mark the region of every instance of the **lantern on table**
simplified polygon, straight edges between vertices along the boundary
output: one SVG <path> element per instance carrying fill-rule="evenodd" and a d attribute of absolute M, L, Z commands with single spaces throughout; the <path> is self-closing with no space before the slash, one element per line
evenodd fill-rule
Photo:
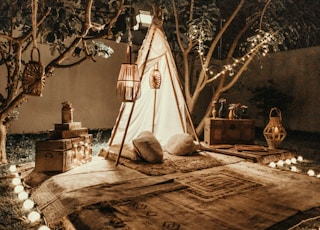
<path fill-rule="evenodd" d="M 269 150 L 270 149 L 275 149 L 285 138 L 287 134 L 285 129 L 282 125 L 282 118 L 281 111 L 277 108 L 273 107 L 270 111 L 269 116 L 269 121 L 265 128 L 264 129 L 263 134 L 267 142 Z"/>

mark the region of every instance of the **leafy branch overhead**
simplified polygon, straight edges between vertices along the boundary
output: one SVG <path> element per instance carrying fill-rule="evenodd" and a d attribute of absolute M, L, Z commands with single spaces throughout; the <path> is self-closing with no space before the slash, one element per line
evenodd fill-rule
<path fill-rule="evenodd" d="M 72 0 L 61 1 L 57 0 L 2 0 L 0 3 L 0 68 L 2 69 L 0 95 L 0 163 L 6 162 L 5 146 L 6 133 L 11 120 L 16 119 L 16 110 L 26 99 L 26 94 L 41 95 L 45 80 L 45 77 L 51 76 L 56 68 L 68 68 L 82 63 L 87 60 L 91 60 L 95 61 L 96 56 L 107 58 L 113 53 L 113 49 L 106 45 L 105 41 L 113 39 L 117 33 L 126 31 L 126 26 L 114 26 L 125 24 L 127 3 L 123 0 L 103 1 L 105 0 L 90 0 L 86 1 Z M 42 63 L 39 48 L 40 44 L 49 45 L 52 56 L 48 63 Z M 38 57 L 34 61 L 33 56 L 33 50 L 38 51 Z M 31 52 L 31 59 L 24 57 L 29 57 L 28 52 Z"/>

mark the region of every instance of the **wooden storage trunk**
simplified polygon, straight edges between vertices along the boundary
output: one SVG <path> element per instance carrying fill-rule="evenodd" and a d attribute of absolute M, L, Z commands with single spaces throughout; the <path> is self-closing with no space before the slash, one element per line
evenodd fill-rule
<path fill-rule="evenodd" d="M 75 138 L 67 139 L 53 139 L 37 141 L 36 144 L 35 167 L 35 170 L 39 172 L 49 172 L 47 171 L 63 172 L 67 171 L 81 164 L 91 161 L 92 157 L 92 134 L 88 134 L 83 136 Z"/>
<path fill-rule="evenodd" d="M 215 118 L 217 119 L 209 118 L 205 121 L 204 134 L 204 142 L 209 145 L 220 144 L 253 144 L 255 137 L 255 129 L 254 120 L 248 119 L 236 119 L 232 120 Z"/>
<path fill-rule="evenodd" d="M 35 171 L 42 172 L 50 172 L 48 171 L 57 172 L 65 172 L 77 166 L 73 164 L 74 157 L 74 152 L 71 148 L 70 150 L 41 150 L 36 152 L 35 167 Z"/>

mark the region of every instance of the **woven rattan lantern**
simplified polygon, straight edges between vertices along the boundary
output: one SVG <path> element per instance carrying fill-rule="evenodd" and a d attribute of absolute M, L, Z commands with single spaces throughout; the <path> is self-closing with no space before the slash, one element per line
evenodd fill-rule
<path fill-rule="evenodd" d="M 156 63 L 154 68 L 151 72 L 149 80 L 150 88 L 153 89 L 159 89 L 161 85 L 161 73 L 158 68 L 158 63 Z"/>
<path fill-rule="evenodd" d="M 124 102 L 133 102 L 140 97 L 141 94 L 140 89 L 140 79 L 138 70 L 138 66 L 135 64 L 125 63 L 121 65 L 121 67 L 117 83 L 117 94 L 119 99 Z"/>
<path fill-rule="evenodd" d="M 41 62 L 40 59 L 40 52 L 38 48 L 37 47 L 36 37 L 37 27 L 37 14 L 38 4 L 37 0 L 32 0 L 32 35 L 33 47 L 31 51 L 31 60 L 27 63 L 26 63 L 24 71 L 22 77 L 22 83 L 23 93 L 26 94 L 36 96 L 42 96 L 42 92 L 44 87 L 45 81 L 45 72 L 44 67 Z M 34 60 L 33 55 L 34 51 L 37 51 L 38 57 L 38 61 Z"/>
<path fill-rule="evenodd" d="M 119 99 L 123 102 L 133 102 L 140 97 L 141 91 L 140 93 L 140 88 L 141 82 L 138 69 L 138 65 L 132 63 L 131 50 L 132 42 L 131 23 L 130 16 L 127 21 L 128 25 L 127 24 L 128 32 L 128 42 L 126 55 L 127 57 L 127 63 L 123 63 L 121 66 L 117 83 L 117 94 Z M 132 10 L 132 7 L 130 7 L 130 11 Z M 130 6 L 131 6 L 131 0 L 130 2 Z"/>
<path fill-rule="evenodd" d="M 279 144 L 284 140 L 287 134 L 286 131 L 282 125 L 282 120 L 281 111 L 277 108 L 272 108 L 270 111 L 269 117 L 269 121 L 265 128 L 264 129 L 263 133 L 268 145 L 269 150 L 270 149 L 276 149 Z"/>
<path fill-rule="evenodd" d="M 22 76 L 22 82 L 23 92 L 26 94 L 36 96 L 42 96 L 43 88 L 44 90 L 45 79 L 44 72 L 44 68 L 40 61 L 40 53 L 38 48 L 34 48 L 31 52 L 31 61 L 27 62 Z M 33 60 L 33 51 L 36 50 L 38 54 L 38 61 Z"/>

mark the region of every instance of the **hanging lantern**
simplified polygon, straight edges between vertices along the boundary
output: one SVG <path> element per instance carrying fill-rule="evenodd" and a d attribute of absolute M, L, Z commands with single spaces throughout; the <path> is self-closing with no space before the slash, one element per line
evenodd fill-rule
<path fill-rule="evenodd" d="M 161 85 L 161 74 L 158 68 L 158 63 L 156 63 L 154 68 L 151 72 L 149 80 L 150 88 L 153 89 L 159 89 Z"/>
<path fill-rule="evenodd" d="M 139 98 L 141 93 L 140 92 L 140 79 L 138 71 L 138 66 L 135 64 L 122 64 L 121 67 L 117 83 L 117 94 L 119 99 L 124 102 L 132 102 Z"/>
<path fill-rule="evenodd" d="M 40 61 L 40 54 L 39 49 L 34 47 L 31 52 L 31 60 L 27 63 L 26 63 L 24 71 L 22 77 L 22 82 L 23 92 L 26 94 L 36 96 L 42 96 L 42 93 L 44 86 L 45 83 L 44 68 Z M 36 50 L 38 54 L 38 61 L 33 60 L 33 51 Z"/>
<path fill-rule="evenodd" d="M 275 149 L 285 138 L 287 134 L 286 131 L 282 125 L 282 120 L 281 111 L 277 108 L 272 108 L 270 111 L 269 117 L 269 121 L 265 128 L 264 129 L 263 134 L 267 142 L 269 150 L 270 149 Z M 275 115 L 272 114 L 275 113 Z"/>

